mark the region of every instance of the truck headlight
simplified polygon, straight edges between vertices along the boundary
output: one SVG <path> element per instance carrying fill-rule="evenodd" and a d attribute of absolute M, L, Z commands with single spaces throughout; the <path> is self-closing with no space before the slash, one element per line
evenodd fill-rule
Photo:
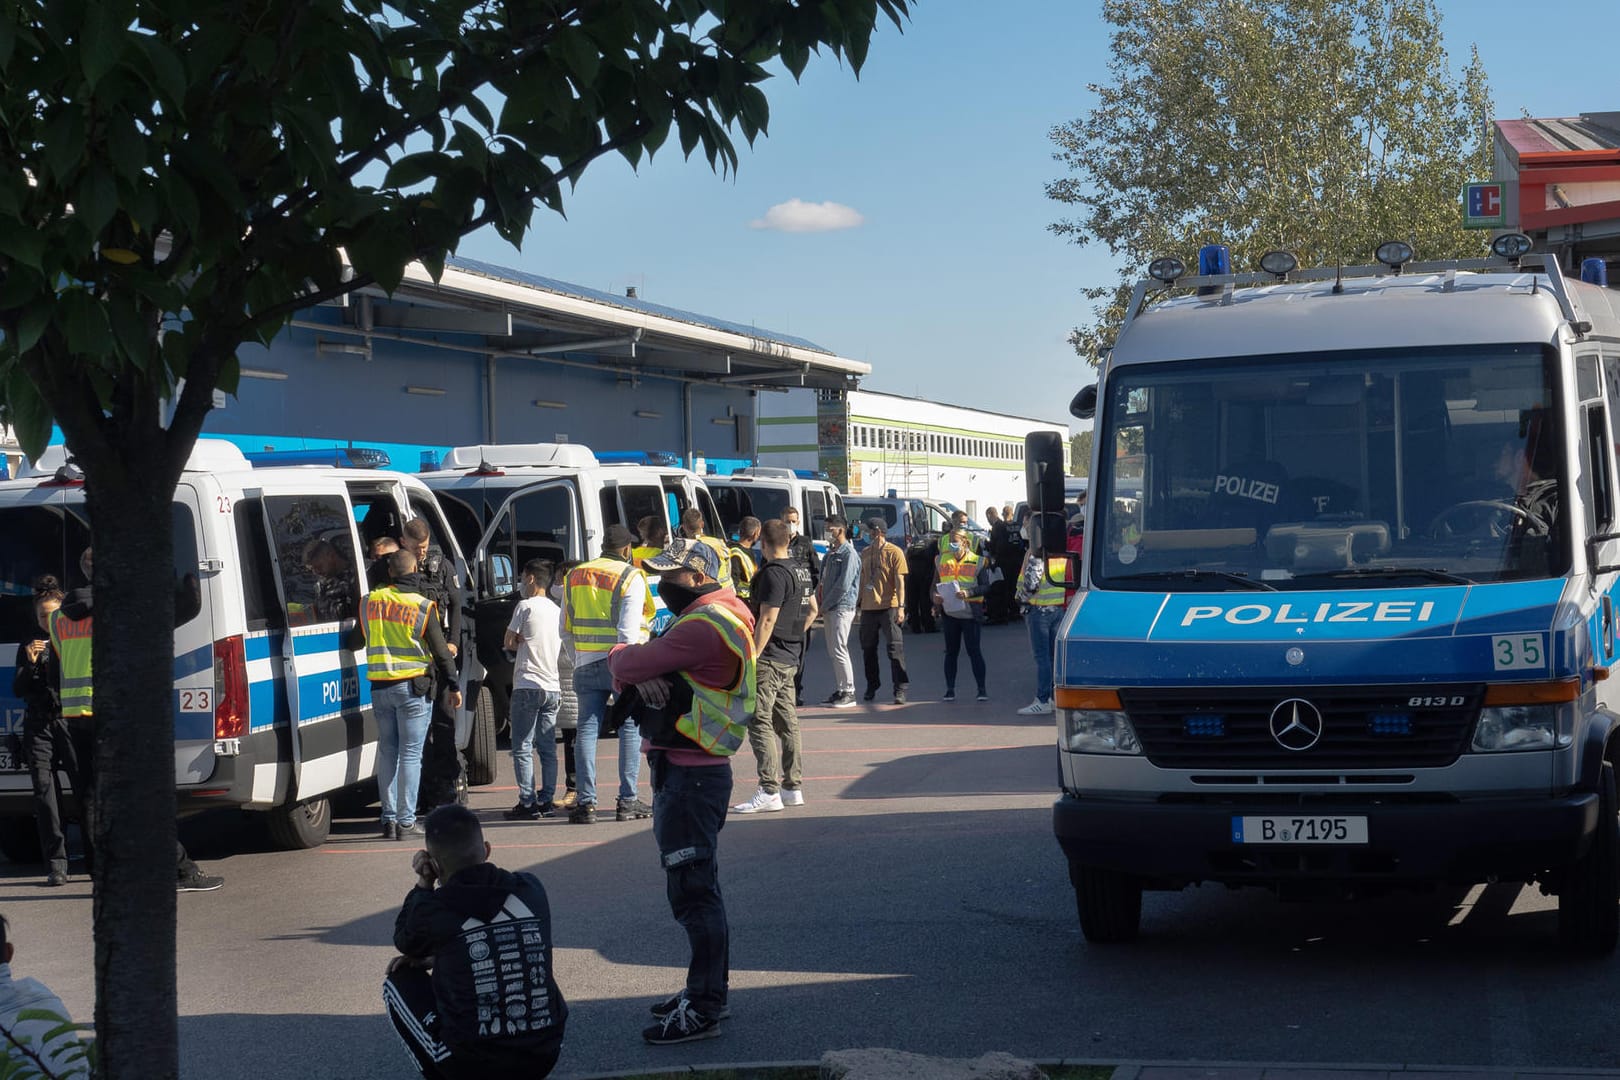
<path fill-rule="evenodd" d="M 1060 732 L 1064 749 L 1077 753 L 1112 754 L 1141 754 L 1142 748 L 1126 712 L 1110 710 L 1059 709 Z"/>
<path fill-rule="evenodd" d="M 1549 749 L 1567 741 L 1559 738 L 1557 716 L 1558 706 L 1550 704 L 1510 705 L 1485 707 L 1481 710 L 1471 747 L 1474 752 L 1492 752 Z"/>

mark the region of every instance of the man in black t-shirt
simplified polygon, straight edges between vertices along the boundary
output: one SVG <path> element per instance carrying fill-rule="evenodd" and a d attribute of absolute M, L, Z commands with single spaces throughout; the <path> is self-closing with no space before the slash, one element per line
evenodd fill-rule
<path fill-rule="evenodd" d="M 800 740 L 794 694 L 794 679 L 802 654 L 805 635 L 818 610 L 808 566 L 789 557 L 790 530 L 784 522 L 774 518 L 762 527 L 762 547 L 765 560 L 751 586 L 750 604 L 755 614 L 755 642 L 758 652 L 756 713 L 749 723 L 750 742 L 756 758 L 760 788 L 750 800 L 732 807 L 735 813 L 779 812 L 786 805 L 803 805 Z"/>

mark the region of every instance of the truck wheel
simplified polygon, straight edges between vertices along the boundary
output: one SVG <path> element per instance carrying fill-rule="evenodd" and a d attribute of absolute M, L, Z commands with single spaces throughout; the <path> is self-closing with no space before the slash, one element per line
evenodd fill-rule
<path fill-rule="evenodd" d="M 1559 895 L 1558 910 L 1558 929 L 1561 942 L 1572 950 L 1591 955 L 1609 955 L 1620 941 L 1620 818 L 1617 814 L 1616 780 L 1613 764 L 1604 763 L 1599 786 L 1599 819 L 1597 832 L 1587 853 L 1566 871 Z"/>
<path fill-rule="evenodd" d="M 475 706 L 472 728 L 465 751 L 467 780 L 469 786 L 484 786 L 492 783 L 495 778 L 497 750 L 497 722 L 492 696 L 487 688 L 481 688 Z"/>
<path fill-rule="evenodd" d="M 281 850 L 301 850 L 319 847 L 326 841 L 330 830 L 332 814 L 329 800 L 324 796 L 272 808 L 267 815 L 268 830 L 273 844 Z"/>
<path fill-rule="evenodd" d="M 0 817 L 0 851 L 11 863 L 25 865 L 42 863 L 43 854 L 34 817 Z"/>
<path fill-rule="evenodd" d="M 1126 943 L 1137 939 L 1140 924 L 1142 887 L 1138 879 L 1119 872 L 1070 864 L 1070 875 L 1075 893 L 1080 926 L 1087 941 L 1096 944 Z"/>

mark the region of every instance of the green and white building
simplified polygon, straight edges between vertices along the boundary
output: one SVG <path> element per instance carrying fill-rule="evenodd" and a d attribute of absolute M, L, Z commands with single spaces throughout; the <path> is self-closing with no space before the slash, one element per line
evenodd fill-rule
<path fill-rule="evenodd" d="M 1018 502 L 1024 498 L 1024 438 L 1030 431 L 1057 431 L 1068 445 L 1067 424 L 864 390 L 794 390 L 785 394 L 759 393 L 757 401 L 757 463 L 823 472 L 848 495 L 915 497 L 953 503 L 982 523 L 984 507 Z"/>

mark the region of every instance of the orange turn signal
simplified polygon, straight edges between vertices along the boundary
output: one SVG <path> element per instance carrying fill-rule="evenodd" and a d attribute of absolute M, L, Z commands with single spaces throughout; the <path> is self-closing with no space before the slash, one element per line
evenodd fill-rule
<path fill-rule="evenodd" d="M 1055 703 L 1058 708 L 1074 710 L 1097 710 L 1120 711 L 1122 707 L 1117 691 L 1109 689 L 1057 687 L 1054 696 Z"/>
<path fill-rule="evenodd" d="M 1486 686 L 1484 706 L 1534 705 L 1575 701 L 1581 696 L 1581 684 L 1578 678 L 1545 682 L 1505 683 Z"/>

